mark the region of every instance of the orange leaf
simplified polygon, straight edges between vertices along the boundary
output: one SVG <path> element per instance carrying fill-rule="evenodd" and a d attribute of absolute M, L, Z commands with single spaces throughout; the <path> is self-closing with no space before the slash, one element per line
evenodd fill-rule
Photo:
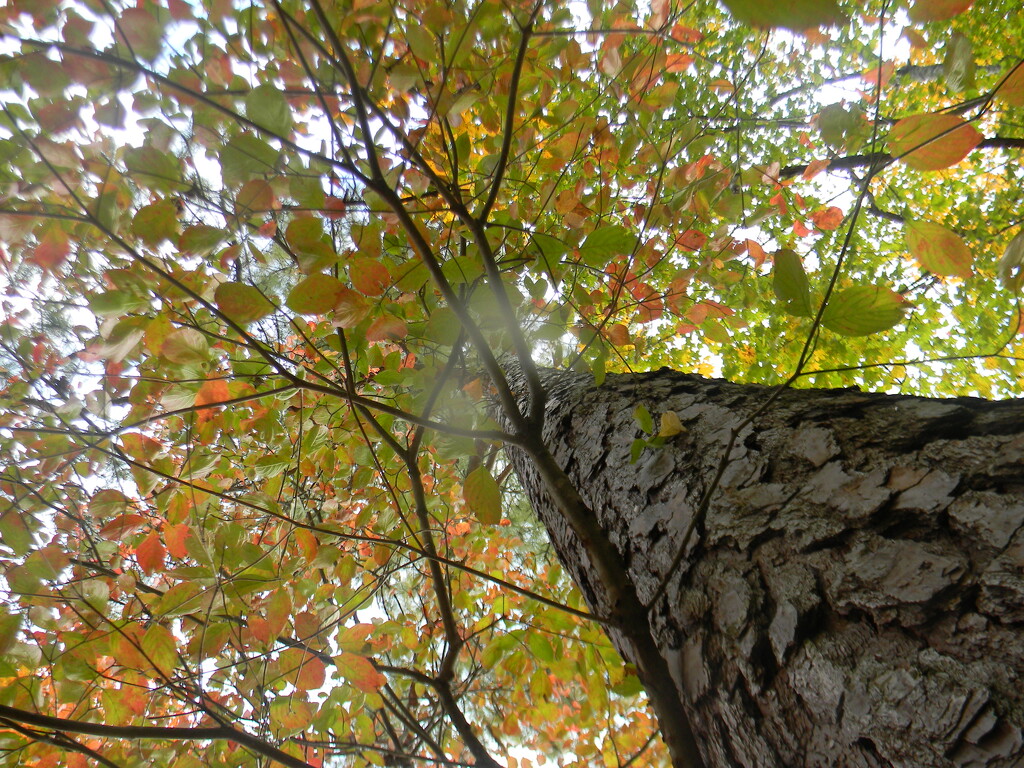
<path fill-rule="evenodd" d="M 861 78 L 872 87 L 877 86 L 884 89 L 888 83 L 895 71 L 895 64 L 889 60 L 877 66 L 866 70 L 861 74 Z"/>
<path fill-rule="evenodd" d="M 357 325 L 369 314 L 371 306 L 367 298 L 355 291 L 344 287 L 339 290 L 331 321 L 334 327 L 351 328 Z"/>
<path fill-rule="evenodd" d="M 136 559 L 146 574 L 152 574 L 163 570 L 166 551 L 158 533 L 153 530 L 136 548 Z"/>
<path fill-rule="evenodd" d="M 829 208 L 812 213 L 810 217 L 817 228 L 821 231 L 831 231 L 837 229 L 841 224 L 844 218 L 843 211 L 834 205 Z"/>
<path fill-rule="evenodd" d="M 767 254 L 760 245 L 755 241 L 750 239 L 746 239 L 745 244 L 747 252 L 754 260 L 754 265 L 755 269 L 759 268 L 767 258 Z"/>
<path fill-rule="evenodd" d="M 929 48 L 929 44 L 923 35 L 918 31 L 909 27 L 903 29 L 903 35 L 909 42 L 912 48 L 917 49 L 925 49 Z"/>
<path fill-rule="evenodd" d="M 609 341 L 615 346 L 620 347 L 627 345 L 631 343 L 630 336 L 628 329 L 625 325 L 616 323 L 606 327 L 604 334 Z"/>
<path fill-rule="evenodd" d="M 273 636 L 280 635 L 286 626 L 292 610 L 292 602 L 289 593 L 283 589 L 277 589 L 272 594 L 266 605 L 265 616 L 269 625 L 269 629 Z"/>
<path fill-rule="evenodd" d="M 831 161 L 830 159 L 818 159 L 810 162 L 807 166 L 802 175 L 802 180 L 811 180 L 821 172 L 828 167 Z"/>
<path fill-rule="evenodd" d="M 336 640 L 338 648 L 344 651 L 359 651 L 365 648 L 369 645 L 369 637 L 375 628 L 373 624 L 361 623 L 350 626 L 339 628 Z"/>
<path fill-rule="evenodd" d="M 241 216 L 247 216 L 256 213 L 262 213 L 272 211 L 276 206 L 276 196 L 272 187 L 267 181 L 260 179 L 247 182 L 238 192 L 235 202 L 235 212 Z"/>
<path fill-rule="evenodd" d="M 326 671 L 324 663 L 318 658 L 312 655 L 306 654 L 293 681 L 296 688 L 300 690 L 312 690 L 322 687 L 326 679 Z"/>
<path fill-rule="evenodd" d="M 692 65 L 694 58 L 689 54 L 677 52 L 668 54 L 666 58 L 666 66 L 665 68 L 667 72 L 682 72 L 686 70 Z"/>
<path fill-rule="evenodd" d="M 308 562 L 312 562 L 316 556 L 319 550 L 319 543 L 316 536 L 311 531 L 304 529 L 298 529 L 293 535 L 297 546 L 304 559 Z"/>
<path fill-rule="evenodd" d="M 670 35 L 673 39 L 683 43 L 694 43 L 700 41 L 703 37 L 703 33 L 695 29 L 679 24 L 675 24 L 671 30 Z"/>
<path fill-rule="evenodd" d="M 699 325 L 709 318 L 718 318 L 733 315 L 735 311 L 726 306 L 711 300 L 704 300 L 689 308 L 684 315 L 689 321 L 695 325 Z"/>
<path fill-rule="evenodd" d="M 349 264 L 349 275 L 353 285 L 359 292 L 371 296 L 381 296 L 391 284 L 391 276 L 387 268 L 378 261 L 364 257 L 354 257 Z"/>
<path fill-rule="evenodd" d="M 247 627 L 255 639 L 260 642 L 266 644 L 270 643 L 277 636 L 271 630 L 269 622 L 264 618 L 257 616 L 250 616 L 247 621 Z"/>
<path fill-rule="evenodd" d="M 889 151 L 909 166 L 918 170 L 927 171 L 944 169 L 960 162 L 980 143 L 983 137 L 973 126 L 958 116 L 950 114 L 916 114 L 898 121 L 891 129 L 888 140 Z"/>
<path fill-rule="evenodd" d="M 384 314 L 372 322 L 367 330 L 366 337 L 368 341 L 373 342 L 404 338 L 407 334 L 407 328 L 405 322 L 399 318 L 389 314 Z"/>
<path fill-rule="evenodd" d="M 341 676 L 359 689 L 367 693 L 374 693 L 386 683 L 386 678 L 375 668 L 370 660 L 362 656 L 348 652 L 344 652 L 334 658 L 337 670 Z"/>
<path fill-rule="evenodd" d="M 183 523 L 169 525 L 164 528 L 164 539 L 167 549 L 171 556 L 180 559 L 184 559 L 188 553 L 186 544 L 186 540 L 191 536 L 191 530 L 187 524 Z"/>
<path fill-rule="evenodd" d="M 51 228 L 42 237 L 28 261 L 37 265 L 49 272 L 53 272 L 63 264 L 70 252 L 70 243 L 66 233 L 56 228 Z"/>
<path fill-rule="evenodd" d="M 221 403 L 229 399 L 228 382 L 222 378 L 217 379 L 207 380 L 200 388 L 196 396 L 195 401 L 195 406 L 201 406 L 213 403 Z"/>

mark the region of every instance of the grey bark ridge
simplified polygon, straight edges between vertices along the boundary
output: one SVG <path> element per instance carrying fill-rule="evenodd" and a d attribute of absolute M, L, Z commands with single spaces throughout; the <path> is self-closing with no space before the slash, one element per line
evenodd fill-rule
<path fill-rule="evenodd" d="M 589 374 L 544 371 L 548 400 L 544 439 L 558 462 L 577 487 L 620 554 L 641 601 L 648 603 L 653 635 L 682 696 L 709 766 L 782 767 L 930 768 L 1024 766 L 1024 401 L 942 400 L 841 390 L 785 390 L 760 417 L 741 429 L 704 520 L 697 523 L 683 562 L 660 598 L 650 606 L 735 429 L 775 391 L 762 386 L 730 384 L 665 369 L 647 374 L 610 376 L 596 389 Z M 525 454 L 510 446 L 506 451 L 559 556 L 597 613 L 605 608 L 603 589 Z M 631 465 L 630 444 L 641 434 L 631 415 L 640 402 L 655 416 L 674 410 L 687 430 L 660 449 L 648 449 Z M 635 649 L 615 630 L 609 633 L 625 659 L 636 662 Z"/>

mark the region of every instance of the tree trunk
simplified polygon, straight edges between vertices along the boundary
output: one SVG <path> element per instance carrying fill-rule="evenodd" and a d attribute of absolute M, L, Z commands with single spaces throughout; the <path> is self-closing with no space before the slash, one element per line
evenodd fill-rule
<path fill-rule="evenodd" d="M 666 371 L 610 377 L 597 389 L 588 375 L 548 372 L 545 441 L 606 532 L 648 612 L 651 632 L 673 678 L 708 766 L 908 766 L 1024 766 L 1024 401 L 940 400 L 839 390 L 784 390 L 755 416 L 776 390 Z M 509 447 L 508 454 L 562 561 L 597 614 L 613 611 L 578 539 L 552 502 L 526 453 Z M 630 446 L 641 434 L 632 416 L 639 403 L 655 416 L 674 410 L 687 430 L 630 462 Z M 636 649 L 623 632 L 609 633 L 626 660 L 637 661 Z"/>

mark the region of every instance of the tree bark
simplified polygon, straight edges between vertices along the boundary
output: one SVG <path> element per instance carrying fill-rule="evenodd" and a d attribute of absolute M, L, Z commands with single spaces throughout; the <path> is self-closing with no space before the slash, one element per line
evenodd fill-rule
<path fill-rule="evenodd" d="M 599 389 L 586 374 L 546 372 L 545 443 L 585 500 L 619 554 L 641 602 L 647 607 L 651 634 L 670 671 L 708 765 L 752 767 L 1024 766 L 1024 401 L 942 400 L 835 390 L 784 390 L 759 414 L 775 390 L 663 370 L 647 374 L 610 376 Z M 525 452 L 509 446 L 508 455 L 551 540 L 595 612 L 608 610 L 605 590 Z M 641 434 L 632 416 L 639 403 L 655 416 L 674 410 L 687 430 L 630 462 L 630 446 Z M 612 631 L 612 639 L 626 659 L 637 663 L 637 650 L 624 633 Z"/>

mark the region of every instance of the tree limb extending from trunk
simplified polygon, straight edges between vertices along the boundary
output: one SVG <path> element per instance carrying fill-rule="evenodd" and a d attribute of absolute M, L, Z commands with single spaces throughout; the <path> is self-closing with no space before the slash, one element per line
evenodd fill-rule
<path fill-rule="evenodd" d="M 784 390 L 765 412 L 741 429 L 704 519 L 698 521 L 685 560 L 664 594 L 648 608 L 658 650 L 668 663 L 709 766 L 1003 767 L 1024 763 L 1024 401 L 939 400 L 847 390 Z M 611 376 L 597 389 L 589 375 L 545 372 L 548 396 L 545 440 L 618 550 L 641 601 L 653 599 L 716 469 L 732 432 L 775 391 L 663 370 L 647 374 Z M 606 610 L 606 591 L 521 448 L 507 451 L 556 548 L 595 611 Z M 631 444 L 642 436 L 631 415 L 639 403 L 655 415 L 674 410 L 687 430 L 630 463 Z M 627 659 L 636 662 L 638 652 L 623 633 L 608 633 Z"/>
<path fill-rule="evenodd" d="M 233 742 L 289 768 L 313 768 L 309 763 L 286 753 L 258 737 L 228 726 L 192 727 L 138 726 L 119 726 L 68 719 L 45 715 L 0 704 L 0 719 L 50 729 L 58 733 L 73 733 L 91 735 L 105 738 L 139 740 L 187 740 L 191 741 L 214 740 L 225 740 Z"/>
<path fill-rule="evenodd" d="M 893 155 L 881 152 L 858 155 L 852 155 L 834 158 L 829 162 L 828 170 L 835 170 L 866 167 L 882 167 L 894 161 Z M 978 144 L 977 149 L 1024 149 L 1024 138 L 1006 137 L 997 136 L 984 139 Z M 787 179 L 801 174 L 809 167 L 809 163 L 788 165 L 779 172 L 779 179 Z"/>

